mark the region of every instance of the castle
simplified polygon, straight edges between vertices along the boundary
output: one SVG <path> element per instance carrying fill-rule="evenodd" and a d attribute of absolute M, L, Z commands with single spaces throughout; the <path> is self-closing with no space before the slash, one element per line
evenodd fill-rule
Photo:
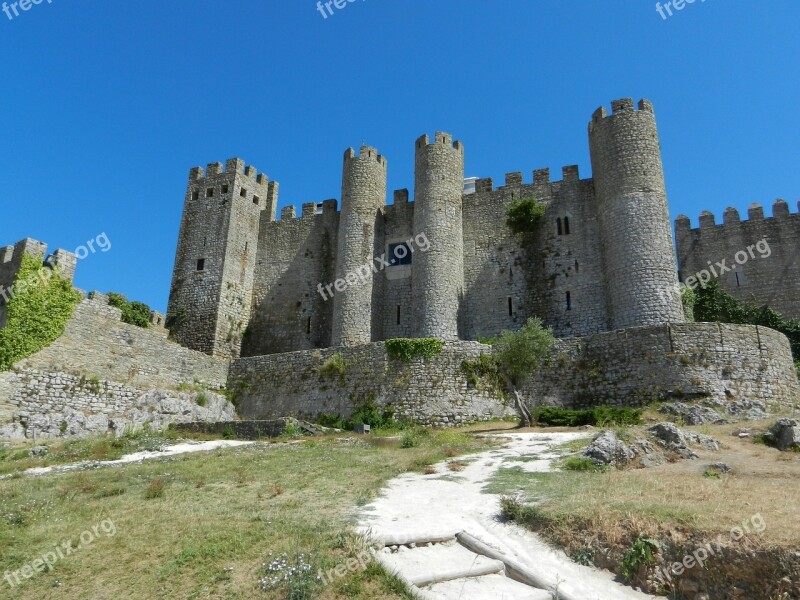
<path fill-rule="evenodd" d="M 491 179 L 478 179 L 465 186 L 464 146 L 446 133 L 420 137 L 415 144 L 415 186 L 413 203 L 407 190 L 394 191 L 394 204 L 386 205 L 387 159 L 370 146 L 344 152 L 341 212 L 335 200 L 304 204 L 299 218 L 292 207 L 285 207 L 276 221 L 278 185 L 238 159 L 190 170 L 168 310 L 174 338 L 188 347 L 215 355 L 234 358 L 338 346 L 350 346 L 399 337 L 433 337 L 445 340 L 473 340 L 520 327 L 530 317 L 539 315 L 558 337 L 582 336 L 631 327 L 683 321 L 657 129 L 652 104 L 623 99 L 595 112 L 588 127 L 593 179 L 581 179 L 576 166 L 563 167 L 561 180 L 551 181 L 548 168 L 534 171 L 532 183 L 525 183 L 521 173 L 507 173 L 504 186 L 495 188 Z M 520 239 L 506 224 L 506 208 L 513 200 L 533 197 L 547 208 L 536 234 Z M 390 265 L 365 274 L 363 267 L 382 255 Z M 415 248 L 413 240 L 424 239 L 425 248 Z M 347 282 L 334 290 L 330 283 Z"/>

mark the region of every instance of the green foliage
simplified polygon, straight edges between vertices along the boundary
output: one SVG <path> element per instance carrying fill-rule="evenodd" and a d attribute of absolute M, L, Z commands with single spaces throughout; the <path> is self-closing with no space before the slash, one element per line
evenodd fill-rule
<path fill-rule="evenodd" d="M 506 210 L 506 221 L 507 225 L 515 234 L 528 233 L 534 231 L 537 224 L 544 215 L 546 209 L 544 205 L 539 202 L 533 197 L 529 197 L 522 199 L 514 199 L 508 206 Z"/>
<path fill-rule="evenodd" d="M 208 403 L 208 397 L 205 392 L 201 392 L 196 396 L 196 401 L 197 405 L 201 407 L 205 407 Z"/>
<path fill-rule="evenodd" d="M 591 459 L 575 456 L 571 456 L 564 460 L 561 466 L 563 470 L 583 472 L 603 472 L 608 470 L 608 465 L 597 465 Z"/>
<path fill-rule="evenodd" d="M 302 430 L 296 422 L 292 421 L 288 421 L 284 431 L 284 435 L 288 437 L 296 437 L 302 435 Z"/>
<path fill-rule="evenodd" d="M 516 386 L 521 385 L 530 376 L 548 359 L 555 341 L 551 329 L 544 327 L 540 318 L 530 318 L 522 328 L 516 331 L 503 331 L 494 346 L 493 359 L 502 373 Z"/>
<path fill-rule="evenodd" d="M 156 499 L 165 497 L 166 483 L 163 478 L 159 477 L 151 480 L 144 490 L 143 494 L 145 499 Z"/>
<path fill-rule="evenodd" d="M 717 471 L 712 469 L 708 469 L 704 471 L 703 475 L 705 478 L 714 479 L 721 479 L 721 474 Z"/>
<path fill-rule="evenodd" d="M 228 424 L 223 429 L 221 433 L 222 437 L 225 439 L 231 439 L 236 437 L 236 435 L 232 425 Z"/>
<path fill-rule="evenodd" d="M 328 358 L 318 370 L 319 375 L 325 378 L 330 379 L 338 378 L 341 383 L 344 383 L 345 374 L 347 365 L 343 356 L 341 353 L 336 353 Z"/>
<path fill-rule="evenodd" d="M 412 362 L 414 358 L 421 357 L 425 359 L 429 359 L 442 352 L 444 345 L 443 341 L 433 338 L 418 338 L 414 339 L 406 338 L 398 338 L 385 340 L 385 347 L 389 358 L 406 362 Z"/>
<path fill-rule="evenodd" d="M 687 286 L 683 286 L 681 289 L 681 296 L 685 317 L 690 322 L 695 322 L 695 306 L 697 302 L 697 294 L 693 289 Z"/>
<path fill-rule="evenodd" d="M 800 361 L 796 361 L 798 362 L 795 362 L 795 365 L 797 373 L 798 379 L 800 379 Z"/>
<path fill-rule="evenodd" d="M 695 305 L 695 317 L 698 322 L 716 322 L 757 325 L 771 328 L 780 332 L 787 336 L 791 344 L 794 357 L 800 361 L 800 319 L 788 320 L 768 306 L 755 307 L 742 302 L 720 289 L 718 282 L 714 281 L 694 291 L 698 299 Z"/>
<path fill-rule="evenodd" d="M 186 322 L 187 318 L 187 313 L 185 308 L 179 307 L 171 313 L 168 313 L 165 320 L 165 328 L 172 330 L 173 328 L 177 328 L 181 326 Z M 247 334 L 247 331 L 244 333 Z"/>
<path fill-rule="evenodd" d="M 631 581 L 642 567 L 655 563 L 654 551 L 661 549 L 661 544 L 656 540 L 649 538 L 639 538 L 626 552 L 621 562 L 621 572 L 627 581 Z"/>
<path fill-rule="evenodd" d="M 408 423 L 395 420 L 394 415 L 394 409 L 390 404 L 380 409 L 371 397 L 357 406 L 349 419 L 344 419 L 339 415 L 318 415 L 315 419 L 318 425 L 349 431 L 357 425 L 367 424 L 374 430 L 400 430 L 408 428 Z"/>
<path fill-rule="evenodd" d="M 586 548 L 578 549 L 570 553 L 570 557 L 572 561 L 580 565 L 590 567 L 594 566 L 594 552 L 591 548 L 587 547 Z"/>
<path fill-rule="evenodd" d="M 501 499 L 501 515 L 504 519 L 516 522 L 521 525 L 525 525 L 532 529 L 536 529 L 538 525 L 543 524 L 543 518 L 538 509 L 534 506 L 525 504 L 515 497 L 511 496 L 503 496 Z"/>
<path fill-rule="evenodd" d="M 150 323 L 151 310 L 149 306 L 143 303 L 137 301 L 129 302 L 124 295 L 114 292 L 108 292 L 109 305 L 118 308 L 122 311 L 122 322 L 144 328 L 149 327 Z"/>
<path fill-rule="evenodd" d="M 486 382 L 488 388 L 502 396 L 502 385 L 503 381 L 501 372 L 497 363 L 493 356 L 482 354 L 474 361 L 464 360 L 461 364 L 461 369 L 465 374 L 467 379 L 468 385 L 474 388 L 480 387 L 481 381 Z"/>
<path fill-rule="evenodd" d="M 14 295 L 8 300 L 6 326 L 0 330 L 0 371 L 7 370 L 16 362 L 35 353 L 49 345 L 61 336 L 78 303 L 82 299 L 80 293 L 74 290 L 70 281 L 54 274 L 47 280 L 39 275 L 45 273 L 39 259 L 25 254 L 21 262 L 21 266 L 14 283 Z"/>
<path fill-rule="evenodd" d="M 590 409 L 581 410 L 550 407 L 541 407 L 533 411 L 532 418 L 540 425 L 544 425 L 564 427 L 576 427 L 588 425 L 606 427 L 616 425 L 636 425 L 641 423 L 642 409 L 605 407 L 601 406 Z"/>
<path fill-rule="evenodd" d="M 404 432 L 401 441 L 401 448 L 407 449 L 420 446 L 423 441 L 428 435 L 428 431 L 420 427 L 415 427 Z"/>

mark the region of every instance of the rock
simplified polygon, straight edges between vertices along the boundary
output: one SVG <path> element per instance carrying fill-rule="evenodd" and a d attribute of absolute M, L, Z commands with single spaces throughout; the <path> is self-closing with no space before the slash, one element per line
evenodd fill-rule
<path fill-rule="evenodd" d="M 601 465 L 612 465 L 623 464 L 634 458 L 634 454 L 617 436 L 613 431 L 605 430 L 597 434 L 589 445 L 584 451 L 582 456 L 591 460 L 596 464 Z"/>
<path fill-rule="evenodd" d="M 47 454 L 49 450 L 47 446 L 36 446 L 29 451 L 30 456 L 42 456 Z"/>
<path fill-rule="evenodd" d="M 12 423 L 0 426 L 0 439 L 21 440 L 26 439 L 26 432 L 24 427 L 18 423 Z"/>
<path fill-rule="evenodd" d="M 696 444 L 708 450 L 719 450 L 719 442 L 708 436 L 681 429 L 671 423 L 663 422 L 652 426 L 648 428 L 648 432 L 652 435 L 666 448 L 675 452 L 683 458 L 692 459 L 699 458 L 698 455 L 689 448 L 689 444 Z"/>
<path fill-rule="evenodd" d="M 707 469 L 721 473 L 728 473 L 732 472 L 731 467 L 725 463 L 719 462 L 708 465 Z"/>
<path fill-rule="evenodd" d="M 782 418 L 772 425 L 764 436 L 766 441 L 771 445 L 782 451 L 792 448 L 800 448 L 800 420 L 786 418 Z"/>
<path fill-rule="evenodd" d="M 676 416 L 681 417 L 687 425 L 716 424 L 723 424 L 727 422 L 715 410 L 706 406 L 690 405 L 682 403 L 672 403 L 663 405 L 659 410 L 659 412 Z"/>
<path fill-rule="evenodd" d="M 766 406 L 764 402 L 758 400 L 740 399 L 731 401 L 717 400 L 706 400 L 702 402 L 702 406 L 724 411 L 730 420 L 762 420 L 768 418 L 768 414 Z"/>

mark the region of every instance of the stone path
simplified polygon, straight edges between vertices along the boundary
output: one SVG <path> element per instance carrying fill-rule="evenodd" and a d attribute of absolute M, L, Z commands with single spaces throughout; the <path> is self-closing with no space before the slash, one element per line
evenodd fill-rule
<path fill-rule="evenodd" d="M 444 462 L 436 465 L 437 473 L 429 475 L 409 473 L 392 480 L 379 498 L 364 508 L 360 516 L 359 532 L 371 538 L 382 548 L 375 556 L 383 565 L 407 583 L 416 597 L 429 600 L 628 600 L 654 598 L 613 581 L 612 573 L 577 565 L 562 553 L 552 549 L 531 532 L 499 520 L 499 496 L 481 492 L 499 468 L 515 466 L 531 472 L 548 472 L 555 457 L 553 447 L 586 435 L 573 433 L 513 433 L 502 435 L 510 441 L 501 448 L 462 458 L 470 463 L 461 472 L 450 472 Z M 534 459 L 524 462 L 508 461 L 520 455 Z"/>

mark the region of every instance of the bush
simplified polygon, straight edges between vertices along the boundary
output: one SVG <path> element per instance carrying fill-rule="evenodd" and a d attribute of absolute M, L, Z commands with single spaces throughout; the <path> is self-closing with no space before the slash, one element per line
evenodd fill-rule
<path fill-rule="evenodd" d="M 407 449 L 416 447 L 420 445 L 425 437 L 428 435 L 427 431 L 418 427 L 406 431 L 403 435 L 401 441 L 401 448 Z"/>
<path fill-rule="evenodd" d="M 545 213 L 546 208 L 533 197 L 529 198 L 514 200 L 509 204 L 506 210 L 506 222 L 508 227 L 516 234 L 527 233 L 534 231 L 536 226 Z"/>
<path fill-rule="evenodd" d="M 108 292 L 109 306 L 119 308 L 122 312 L 122 322 L 144 328 L 149 328 L 150 322 L 151 310 L 149 306 L 141 302 L 136 301 L 130 302 L 124 295 L 114 292 Z"/>
<path fill-rule="evenodd" d="M 196 400 L 197 405 L 201 407 L 205 407 L 206 406 L 208 402 L 208 398 L 204 391 L 202 392 L 197 395 Z"/>
<path fill-rule="evenodd" d="M 429 359 L 442 352 L 444 345 L 443 341 L 433 338 L 418 338 L 414 339 L 404 338 L 388 339 L 385 342 L 386 351 L 389 358 L 406 362 L 412 362 L 414 358 L 421 357 L 425 359 Z"/>
<path fill-rule="evenodd" d="M 61 336 L 77 305 L 82 298 L 80 293 L 74 290 L 70 281 L 55 274 L 45 281 L 40 275 L 45 273 L 39 259 L 29 255 L 23 255 L 20 268 L 14 283 L 14 295 L 10 298 L 6 307 L 6 326 L 0 330 L 0 371 L 10 369 L 15 362 L 32 355 L 49 345 Z"/>
<path fill-rule="evenodd" d="M 638 573 L 642 567 L 655 563 L 654 550 L 659 550 L 661 546 L 658 541 L 650 538 L 639 538 L 626 552 L 621 562 L 621 572 L 627 581 L 631 581 Z"/>
<path fill-rule="evenodd" d="M 567 471 L 590 472 L 603 472 L 609 469 L 607 465 L 598 465 L 589 459 L 576 456 L 572 456 L 565 459 L 562 464 L 562 468 Z"/>
<path fill-rule="evenodd" d="M 322 366 L 318 368 L 318 374 L 323 377 L 329 379 L 333 379 L 338 378 L 343 384 L 346 371 L 346 363 L 341 353 L 336 353 L 324 362 Z"/>
<path fill-rule="evenodd" d="M 534 421 L 541 425 L 568 427 L 576 427 L 588 425 L 595 426 L 630 425 L 641 424 L 641 409 L 604 407 L 600 406 L 592 409 L 580 410 L 549 407 L 542 407 L 534 410 L 533 415 Z"/>

